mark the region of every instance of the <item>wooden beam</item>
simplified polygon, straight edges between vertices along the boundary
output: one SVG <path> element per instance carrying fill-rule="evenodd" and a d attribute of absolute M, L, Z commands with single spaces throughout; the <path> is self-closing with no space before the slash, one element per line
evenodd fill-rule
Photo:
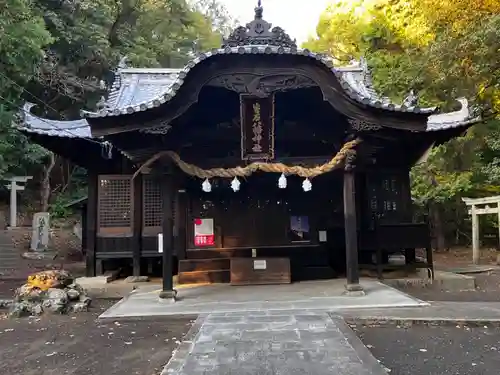
<path fill-rule="evenodd" d="M 162 225 L 163 246 L 162 261 L 163 278 L 162 287 L 162 291 L 160 294 L 160 298 L 165 299 L 175 299 L 176 295 L 176 292 L 173 288 L 173 255 L 174 241 L 173 224 L 174 226 L 173 213 L 174 185 L 173 176 L 170 172 L 161 176 L 162 213 L 163 218 Z"/>
<path fill-rule="evenodd" d="M 344 175 L 343 191 L 344 203 L 345 242 L 346 252 L 346 269 L 347 283 L 346 288 L 348 293 L 355 293 L 362 292 L 362 288 L 359 283 L 358 245 L 357 236 L 357 222 L 356 213 L 355 190 L 355 175 L 351 168 L 352 167 L 346 168 Z"/>
<path fill-rule="evenodd" d="M 478 264 L 480 259 L 480 241 L 479 236 L 480 232 L 479 223 L 479 215 L 492 214 L 497 214 L 499 226 L 499 242 L 500 240 L 500 196 L 491 196 L 493 197 L 475 198 L 462 198 L 462 201 L 469 207 L 468 214 L 471 215 L 472 221 L 472 238 L 473 260 L 473 264 Z M 490 207 L 490 205 L 496 205 L 496 207 Z"/>
<path fill-rule="evenodd" d="M 138 175 L 133 181 L 133 246 L 132 250 L 133 260 L 133 276 L 141 276 L 141 261 L 142 239 L 142 226 L 143 196 L 142 192 L 143 188 L 143 182 L 142 175 Z"/>
<path fill-rule="evenodd" d="M 500 203 L 500 195 L 496 196 L 495 196 L 480 198 L 462 198 L 462 200 L 465 204 L 469 206 L 474 205 L 489 204 L 496 203 Z"/>
<path fill-rule="evenodd" d="M 499 213 L 500 208 L 498 207 L 493 207 L 477 208 L 476 206 L 472 206 L 474 207 L 474 210 L 470 209 L 468 210 L 468 214 L 472 216 L 473 212 L 477 215 L 491 214 L 495 214 Z"/>
<path fill-rule="evenodd" d="M 480 256 L 479 235 L 479 220 L 478 216 L 475 211 L 477 211 L 476 210 L 475 206 L 472 206 L 472 237 L 473 257 L 473 261 L 474 265 L 479 263 Z"/>
<path fill-rule="evenodd" d="M 97 205 L 98 177 L 96 173 L 89 169 L 88 174 L 88 193 L 86 215 L 86 244 L 86 273 L 87 277 L 91 277 L 96 276 L 96 245 L 97 223 L 98 208 Z"/>
<path fill-rule="evenodd" d="M 174 229 L 175 227 L 174 240 L 175 254 L 177 254 L 178 261 L 186 258 L 186 207 L 186 198 L 187 198 L 185 193 L 178 190 L 179 185 L 178 183 L 175 195 L 175 206 Z"/>

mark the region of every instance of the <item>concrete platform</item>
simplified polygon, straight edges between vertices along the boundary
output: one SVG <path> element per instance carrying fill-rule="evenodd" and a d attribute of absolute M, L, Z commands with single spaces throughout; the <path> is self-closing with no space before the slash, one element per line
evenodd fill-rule
<path fill-rule="evenodd" d="M 355 309 L 428 306 L 429 304 L 405 294 L 393 288 L 371 279 L 363 279 L 361 283 L 367 295 L 352 297 L 343 296 L 345 279 L 329 280 L 297 283 L 286 285 L 242 286 L 232 286 L 225 284 L 179 289 L 177 302 L 172 302 L 159 299 L 159 291 L 158 286 L 147 286 L 141 287 L 103 313 L 99 318 L 108 318 L 112 319 L 154 316 L 185 315 L 190 315 L 252 311 L 295 310 L 299 309 L 333 311 L 349 309 Z"/>

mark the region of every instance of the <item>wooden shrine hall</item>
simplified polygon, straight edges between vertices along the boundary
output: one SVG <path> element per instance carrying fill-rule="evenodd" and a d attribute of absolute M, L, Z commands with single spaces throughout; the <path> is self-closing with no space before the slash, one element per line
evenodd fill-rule
<path fill-rule="evenodd" d="M 460 99 L 461 108 L 455 112 L 439 114 L 437 108 L 419 108 L 417 96 L 409 95 L 401 106 L 374 91 L 366 62 L 362 61 L 338 68 L 328 56 L 302 49 L 279 27 L 273 27 L 263 19 L 263 8 L 259 5 L 251 22 L 235 29 L 219 48 L 199 54 L 182 69 L 159 69 L 132 68 L 120 63 L 107 97 L 95 112 L 83 112 L 83 118 L 72 121 L 59 121 L 40 118 L 31 112 L 31 104 L 27 104 L 18 127 L 34 141 L 88 169 L 88 198 L 83 222 L 88 276 L 100 275 L 116 261 L 130 263 L 134 275 L 140 275 L 161 261 L 163 276 L 163 298 L 174 296 L 172 276 L 178 273 L 178 283 L 230 282 L 234 285 L 276 283 L 319 278 L 347 277 L 347 291 L 360 292 L 359 267 L 375 268 L 381 276 L 383 270 L 393 266 L 388 261 L 390 253 L 404 253 L 407 268 L 426 267 L 432 272 L 432 257 L 429 226 L 413 219 L 409 174 L 411 167 L 433 146 L 460 135 L 474 122 L 466 100 Z M 415 255 L 415 249 L 427 249 L 427 259 L 423 263 Z"/>

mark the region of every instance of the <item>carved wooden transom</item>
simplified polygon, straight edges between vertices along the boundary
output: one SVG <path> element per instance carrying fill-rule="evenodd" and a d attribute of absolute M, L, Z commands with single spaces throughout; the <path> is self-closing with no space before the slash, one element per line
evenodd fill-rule
<path fill-rule="evenodd" d="M 238 74 L 234 74 L 232 75 L 226 75 L 218 77 L 210 81 L 208 85 L 212 86 L 223 87 L 229 90 L 239 93 L 244 93 L 259 96 L 266 96 L 272 93 L 317 86 L 315 82 L 309 78 L 301 75 L 288 75 L 290 74 L 272 75 Z"/>

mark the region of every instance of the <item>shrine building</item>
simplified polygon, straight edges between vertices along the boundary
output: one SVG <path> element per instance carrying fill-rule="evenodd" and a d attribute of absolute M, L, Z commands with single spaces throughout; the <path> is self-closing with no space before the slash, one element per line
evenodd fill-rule
<path fill-rule="evenodd" d="M 84 112 L 80 120 L 56 121 L 38 117 L 31 112 L 33 104 L 27 104 L 18 128 L 35 142 L 88 170 L 88 197 L 82 224 L 88 276 L 99 275 L 117 263 L 129 264 L 134 275 L 141 275 L 161 263 L 163 275 L 163 297 L 174 296 L 172 277 L 177 274 L 179 284 L 207 283 L 260 284 L 323 278 L 347 277 L 347 291 L 360 292 L 359 268 L 374 268 L 381 277 L 383 270 L 396 266 L 388 263 L 389 254 L 405 253 L 406 268 L 426 267 L 433 274 L 430 228 L 427 223 L 413 220 L 409 171 L 432 147 L 462 134 L 475 122 L 466 100 L 460 98 L 461 110 L 449 113 L 438 113 L 438 108 L 421 108 L 412 94 L 401 104 L 394 103 L 374 91 L 368 67 L 364 61 L 337 68 L 330 57 L 297 47 L 296 42 L 279 27 L 273 27 L 263 19 L 263 8 L 258 6 L 253 20 L 247 25 L 236 28 L 219 48 L 199 54 L 182 69 L 134 68 L 120 64 L 106 99 L 95 112 Z M 426 249 L 425 262 L 415 255 L 415 249 Z"/>

